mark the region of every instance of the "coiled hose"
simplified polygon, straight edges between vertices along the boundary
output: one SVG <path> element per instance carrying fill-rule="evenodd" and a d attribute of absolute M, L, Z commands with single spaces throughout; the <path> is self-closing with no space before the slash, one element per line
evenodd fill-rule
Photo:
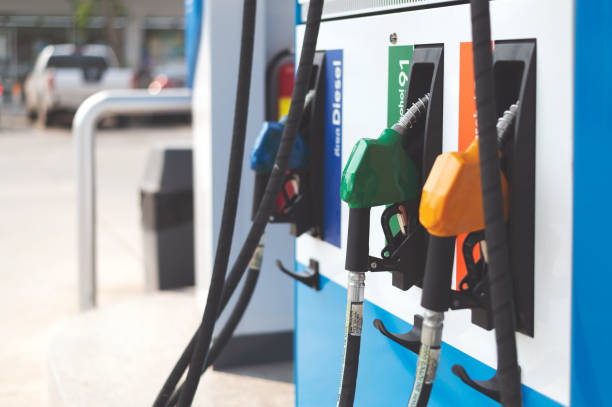
<path fill-rule="evenodd" d="M 239 282 L 264 231 L 270 216 L 273 212 L 275 200 L 282 183 L 284 174 L 288 166 L 300 119 L 303 111 L 305 97 L 308 89 L 320 23 L 323 4 L 323 0 L 312 0 L 310 4 L 301 55 L 288 117 L 272 172 L 260 205 L 245 241 L 224 286 L 224 292 L 231 296 Z M 179 405 L 183 407 L 191 403 L 196 390 L 199 376 L 199 369 L 191 374 L 191 380 L 187 381 L 179 399 Z M 204 338 L 209 346 L 217 315 L 206 317 L 206 311 L 198 333 L 198 343 Z M 190 371 L 196 366 L 205 366 L 207 347 L 196 344 L 195 347 L 204 350 L 197 355 L 194 349 Z M 175 370 L 181 371 L 176 364 Z M 205 329 L 209 334 L 202 333 Z M 180 379 L 179 375 L 175 383 Z"/>
<path fill-rule="evenodd" d="M 509 266 L 509 258 L 500 173 L 500 162 L 498 151 L 494 81 L 491 46 L 491 34 L 489 0 L 471 0 L 471 11 L 476 98 L 478 118 L 481 180 L 489 267 L 490 294 L 497 348 L 498 366 L 496 375 L 501 396 L 501 402 L 504 407 L 522 407 L 521 380 L 520 368 L 518 364 L 515 331 L 515 313 L 512 282 Z"/>

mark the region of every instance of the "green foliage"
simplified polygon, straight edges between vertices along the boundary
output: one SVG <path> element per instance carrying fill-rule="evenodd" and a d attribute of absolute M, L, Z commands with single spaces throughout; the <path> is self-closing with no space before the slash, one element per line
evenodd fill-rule
<path fill-rule="evenodd" d="M 74 16 L 75 24 L 76 28 L 80 30 L 84 29 L 88 26 L 91 19 L 94 13 L 94 0 L 78 0 L 74 2 L 75 11 Z"/>

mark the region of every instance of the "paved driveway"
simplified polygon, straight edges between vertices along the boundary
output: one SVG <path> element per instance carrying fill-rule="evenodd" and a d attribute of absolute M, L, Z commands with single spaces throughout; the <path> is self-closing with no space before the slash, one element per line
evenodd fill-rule
<path fill-rule="evenodd" d="M 21 112 L 4 109 L 0 118 L 0 322 L 0 406 L 38 406 L 47 404 L 47 358 L 49 342 L 60 324 L 77 314 L 76 227 L 73 147 L 69 128 L 58 127 L 45 130 L 30 127 Z M 99 266 L 99 302 L 104 306 L 143 293 L 144 285 L 141 252 L 138 186 L 149 148 L 156 143 L 175 142 L 185 143 L 191 139 L 190 127 L 180 126 L 158 128 L 135 128 L 101 131 L 98 138 Z"/>

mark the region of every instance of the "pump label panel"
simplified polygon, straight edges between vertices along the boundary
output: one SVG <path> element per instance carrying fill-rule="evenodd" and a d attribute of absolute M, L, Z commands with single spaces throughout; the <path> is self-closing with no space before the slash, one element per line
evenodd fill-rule
<path fill-rule="evenodd" d="M 388 65 L 388 94 L 387 117 L 387 127 L 389 128 L 396 123 L 402 116 L 404 109 L 406 87 L 407 83 L 414 49 L 414 45 L 407 45 L 403 46 L 390 46 L 388 52 L 389 56 Z"/>
<path fill-rule="evenodd" d="M 325 174 L 324 189 L 324 213 L 323 232 L 324 240 L 340 248 L 341 234 L 341 210 L 340 191 L 342 164 L 342 122 L 343 100 L 343 77 L 344 71 L 342 50 L 327 50 L 325 61 L 326 114 L 325 125 L 325 144 L 324 167 Z"/>

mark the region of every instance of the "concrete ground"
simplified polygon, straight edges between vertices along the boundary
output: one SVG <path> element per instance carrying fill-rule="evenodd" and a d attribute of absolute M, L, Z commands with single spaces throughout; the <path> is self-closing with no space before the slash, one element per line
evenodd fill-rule
<path fill-rule="evenodd" d="M 0 319 L 2 326 L 0 337 L 0 406 L 43 406 L 49 403 L 48 369 L 49 346 L 63 336 L 82 341 L 83 337 L 69 337 L 79 330 L 79 320 L 97 318 L 79 315 L 77 308 L 76 230 L 74 166 L 73 147 L 69 127 L 58 127 L 45 130 L 29 126 L 21 110 L 0 107 L 0 242 Z M 157 143 L 187 143 L 191 136 L 190 128 L 181 124 L 169 127 L 100 130 L 97 143 L 98 199 L 98 296 L 102 317 L 108 323 L 109 310 L 145 298 L 142 259 L 138 186 L 150 147 Z M 223 406 L 244 405 L 279 406 L 293 404 L 293 390 L 290 364 L 276 367 L 254 367 L 231 372 L 213 372 L 204 382 L 199 400 L 208 405 Z M 168 367 L 179 353 L 174 343 L 156 371 L 151 372 L 151 380 L 132 390 L 148 394 L 137 399 L 150 400 L 168 371 Z M 266 394 L 277 392 L 280 398 L 264 398 L 270 402 L 250 404 L 235 394 L 235 388 L 248 387 L 249 383 Z M 99 357 L 88 364 L 92 372 L 99 371 L 101 381 L 107 367 L 96 369 L 95 360 L 114 360 Z M 104 381 L 96 383 L 98 391 L 105 391 Z M 68 360 L 75 355 L 60 347 Z M 122 376 L 121 366 L 115 366 L 115 375 Z M 188 340 L 174 337 L 173 341 L 182 343 Z M 121 352 L 122 341 L 113 344 Z M 97 348 L 96 352 L 117 352 Z M 122 383 L 130 389 L 130 382 L 126 380 Z M 197 317 L 189 316 L 189 325 Z M 132 311 L 139 307 L 127 306 Z"/>

